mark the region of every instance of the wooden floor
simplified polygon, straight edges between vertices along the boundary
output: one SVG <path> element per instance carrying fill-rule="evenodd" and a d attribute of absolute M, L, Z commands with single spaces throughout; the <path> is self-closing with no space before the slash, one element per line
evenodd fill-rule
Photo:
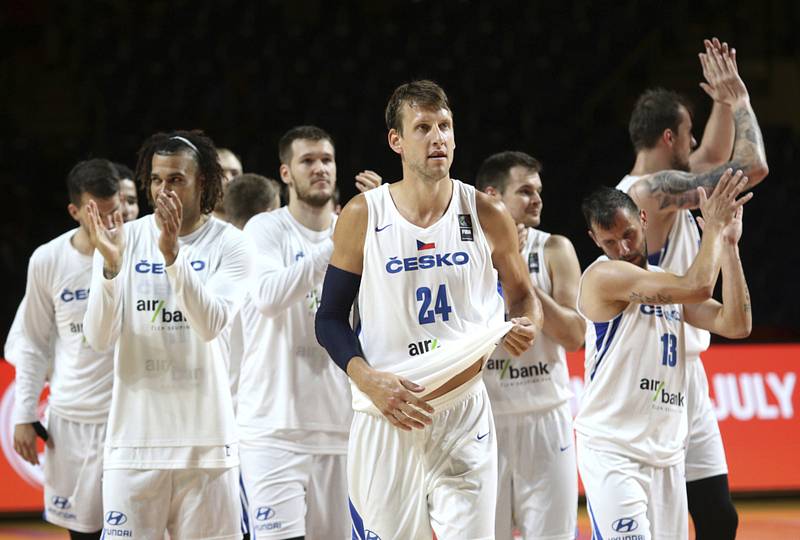
<path fill-rule="evenodd" d="M 738 501 L 736 505 L 740 516 L 740 524 L 736 540 L 800 540 L 800 499 L 783 500 Z M 68 538 L 66 531 L 43 523 L 39 520 L 10 521 L 0 518 L 0 540 L 24 539 L 63 540 Z M 579 509 L 579 540 L 589 540 L 591 536 L 588 520 L 584 506 Z"/>

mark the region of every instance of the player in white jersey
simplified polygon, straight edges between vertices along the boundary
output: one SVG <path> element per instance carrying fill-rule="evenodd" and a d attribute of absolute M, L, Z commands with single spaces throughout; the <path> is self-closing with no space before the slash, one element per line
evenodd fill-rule
<path fill-rule="evenodd" d="M 585 489 L 594 538 L 688 539 L 688 512 L 684 475 L 684 455 L 688 426 L 686 410 L 688 389 L 684 327 L 688 324 L 731 338 L 747 337 L 751 327 L 750 301 L 737 246 L 741 234 L 743 205 L 753 194 L 736 199 L 748 180 L 740 171 L 727 170 L 707 200 L 702 187 L 698 192 L 706 229 L 697 257 L 684 275 L 671 274 L 647 263 L 646 212 L 639 210 L 629 195 L 612 188 L 602 187 L 585 198 L 582 207 L 593 241 L 606 253 L 584 271 L 578 295 L 578 309 L 588 322 L 586 341 L 585 389 L 576 421 L 578 465 Z M 723 303 L 710 298 L 721 269 Z"/>
<path fill-rule="evenodd" d="M 495 538 L 503 540 L 511 540 L 513 527 L 517 525 L 525 539 L 573 540 L 576 530 L 578 491 L 572 420 L 569 402 L 571 396 L 565 350 L 576 351 L 584 342 L 585 322 L 575 309 L 580 268 L 572 243 L 565 237 L 546 233 L 537 229 L 541 221 L 542 197 L 541 163 L 527 153 L 507 151 L 495 154 L 486 159 L 477 173 L 476 187 L 503 202 L 517 225 L 520 238 L 520 251 L 543 310 L 543 332 L 532 347 L 517 359 L 512 359 L 504 348 L 498 347 L 488 361 L 484 377 L 491 402 L 497 431 L 499 467 L 499 485 Z"/>
<path fill-rule="evenodd" d="M 243 301 L 252 265 L 249 244 L 239 230 L 210 216 L 220 192 L 222 174 L 212 142 L 200 132 L 178 132 L 151 136 L 140 148 L 137 175 L 156 212 L 122 227 L 121 217 L 105 223 L 90 202 L 89 233 L 96 250 L 84 328 L 87 342 L 98 351 L 115 346 L 114 381 L 104 459 L 103 500 L 106 536 L 129 536 L 133 538 L 161 538 L 166 529 L 172 538 L 241 538 L 237 439 L 224 346 L 219 336 L 226 330 Z"/>
<path fill-rule="evenodd" d="M 289 191 L 289 206 L 251 218 L 244 230 L 257 250 L 256 276 L 248 295 L 255 313 L 243 312 L 246 327 L 237 416 L 241 437 L 242 472 L 250 508 L 250 525 L 256 538 L 310 538 L 343 539 L 351 537 L 347 502 L 346 471 L 347 434 L 352 414 L 347 406 L 351 398 L 346 376 L 333 364 L 324 349 L 314 339 L 314 319 L 319 303 L 324 273 L 333 250 L 332 233 L 335 222 L 330 203 L 336 183 L 335 149 L 330 135 L 316 126 L 298 126 L 287 131 L 279 141 L 280 174 Z"/>
<path fill-rule="evenodd" d="M 342 212 L 334 236 L 334 252 L 325 277 L 322 302 L 316 318 L 317 337 L 333 359 L 350 376 L 355 410 L 348 448 L 348 485 L 354 539 L 429 539 L 433 529 L 440 540 L 493 538 L 497 474 L 496 443 L 492 416 L 481 373 L 484 357 L 506 331 L 505 345 L 515 356 L 528 348 L 541 327 L 541 310 L 518 252 L 514 222 L 500 203 L 449 176 L 455 145 L 452 114 L 444 91 L 431 81 L 415 81 L 396 88 L 386 109 L 389 146 L 402 158 L 403 180 L 352 198 Z M 347 319 L 357 293 L 360 320 L 358 337 Z M 513 323 L 503 323 L 503 304 L 497 290 L 498 271 Z M 430 381 L 428 388 L 412 379 L 418 373 L 420 381 Z"/>
<path fill-rule="evenodd" d="M 36 446 L 36 429 L 47 441 L 44 462 L 44 519 L 69 530 L 71 538 L 99 538 L 102 527 L 102 451 L 112 387 L 113 351 L 94 352 L 86 343 L 82 329 L 89 291 L 93 250 L 87 230 L 87 207 L 91 200 L 104 218 L 119 211 L 119 176 L 112 163 L 102 158 L 79 162 L 68 175 L 67 184 L 70 201 L 67 211 L 80 226 L 63 234 L 36 249 L 30 259 L 25 296 L 15 319 L 16 331 L 10 332 L 5 355 L 16 365 L 14 446 L 16 451 L 31 464 L 39 464 Z M 37 408 L 45 380 L 50 377 L 49 409 L 46 430 L 39 422 Z"/>
<path fill-rule="evenodd" d="M 675 273 L 685 273 L 697 254 L 700 237 L 690 209 L 697 208 L 696 186 L 702 186 L 712 191 L 726 167 L 742 168 L 749 177 L 748 189 L 759 182 L 768 174 L 763 140 L 744 85 L 737 72 L 735 51 L 715 40 L 706 42 L 707 51 L 701 57 L 707 82 L 702 85 L 715 102 L 700 146 L 692 152 L 696 144 L 691 133 L 691 118 L 685 103 L 679 95 L 663 90 L 650 90 L 640 97 L 632 114 L 629 129 L 636 152 L 636 161 L 632 170 L 616 187 L 628 193 L 648 215 L 647 242 L 651 263 Z M 699 356 L 710 344 L 709 332 L 686 326 L 689 387 L 687 410 L 689 417 L 689 435 L 686 458 L 686 474 L 689 508 L 699 540 L 732 540 L 735 536 L 738 520 L 729 492 L 726 460 L 718 424 L 709 395 L 707 377 Z"/>

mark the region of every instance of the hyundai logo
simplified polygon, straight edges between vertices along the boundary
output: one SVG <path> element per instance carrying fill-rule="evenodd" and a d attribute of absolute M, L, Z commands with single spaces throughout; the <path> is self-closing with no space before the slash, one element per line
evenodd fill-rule
<path fill-rule="evenodd" d="M 632 532 L 638 528 L 638 522 L 632 518 L 621 518 L 613 522 L 612 527 L 614 531 L 619 532 Z"/>
<path fill-rule="evenodd" d="M 256 518 L 257 521 L 265 521 L 270 519 L 275 516 L 275 510 L 269 507 L 260 507 L 257 509 Z"/>
<path fill-rule="evenodd" d="M 117 511 L 110 511 L 106 513 L 105 518 L 106 523 L 113 526 L 119 526 L 127 522 L 127 517 L 124 513 Z"/>
<path fill-rule="evenodd" d="M 369 530 L 365 530 L 365 536 L 364 540 L 381 540 L 381 538 L 374 532 Z"/>
<path fill-rule="evenodd" d="M 60 496 L 53 496 L 51 501 L 54 506 L 61 509 L 67 509 L 71 507 L 71 505 L 68 499 L 64 497 Z"/>

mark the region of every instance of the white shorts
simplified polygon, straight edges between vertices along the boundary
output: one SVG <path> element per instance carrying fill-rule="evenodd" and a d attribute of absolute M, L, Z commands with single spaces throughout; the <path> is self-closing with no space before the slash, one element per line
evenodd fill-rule
<path fill-rule="evenodd" d="M 571 413 L 568 402 L 550 410 L 538 413 L 504 415 L 495 417 L 497 437 L 499 470 L 496 521 L 496 540 L 513 540 L 513 525 L 519 528 L 524 540 L 544 539 L 553 540 L 571 540 L 575 539 L 578 497 L 577 471 Z"/>
<path fill-rule="evenodd" d="M 346 455 L 319 455 L 305 454 L 269 447 L 251 445 L 243 440 L 240 444 L 240 458 L 245 489 L 249 505 L 249 519 L 252 538 L 288 539 L 303 536 L 310 539 L 324 538 L 334 540 L 348 540 L 352 537 L 347 502 Z"/>
<path fill-rule="evenodd" d="M 698 358 L 687 360 L 688 379 L 687 400 L 688 426 L 689 430 L 686 453 L 686 462 L 685 466 L 687 482 L 703 479 L 728 473 L 728 469 L 723 444 L 717 419 L 709 394 L 709 388 L 707 376 L 702 361 Z"/>
<path fill-rule="evenodd" d="M 47 424 L 49 439 L 53 443 L 45 445 L 44 472 L 44 520 L 72 531 L 87 533 L 100 531 L 103 527 L 102 485 L 103 459 L 103 450 L 106 433 L 106 424 L 92 424 L 76 422 L 65 419 L 50 411 L 48 415 Z"/>
<path fill-rule="evenodd" d="M 588 449 L 579 434 L 577 440 L 577 457 L 581 478 L 584 485 L 593 538 L 636 540 L 688 540 L 688 508 L 683 463 L 663 468 L 646 465 L 622 455 Z"/>
<path fill-rule="evenodd" d="M 482 380 L 479 376 L 452 393 L 431 403 L 435 410 L 432 425 L 407 432 L 394 427 L 384 417 L 355 411 L 350 434 L 347 471 L 353 539 L 363 540 L 392 539 L 415 540 L 430 540 L 434 529 L 439 540 L 494 539 L 494 522 L 497 491 L 497 460 L 495 431 L 489 400 Z"/>
<path fill-rule="evenodd" d="M 176 469 L 160 470 L 108 469 L 104 471 L 103 487 L 104 521 L 103 538 L 129 538 L 146 540 L 163 538 L 166 530 L 172 539 L 241 539 L 241 511 L 238 467 L 224 469 Z"/>

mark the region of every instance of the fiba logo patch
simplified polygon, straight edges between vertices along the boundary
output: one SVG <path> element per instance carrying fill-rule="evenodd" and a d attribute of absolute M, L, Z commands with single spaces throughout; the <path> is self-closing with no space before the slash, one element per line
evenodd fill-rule
<path fill-rule="evenodd" d="M 613 522 L 612 525 L 613 530 L 617 532 L 631 532 L 635 531 L 638 527 L 638 523 L 635 519 L 631 518 L 620 518 Z"/>
<path fill-rule="evenodd" d="M 51 501 L 54 506 L 63 510 L 71 507 L 71 504 L 67 498 L 60 496 L 53 496 Z"/>
<path fill-rule="evenodd" d="M 106 523 L 112 526 L 121 526 L 127 522 L 127 517 L 124 513 L 117 511 L 110 511 L 106 513 L 105 518 Z"/>

